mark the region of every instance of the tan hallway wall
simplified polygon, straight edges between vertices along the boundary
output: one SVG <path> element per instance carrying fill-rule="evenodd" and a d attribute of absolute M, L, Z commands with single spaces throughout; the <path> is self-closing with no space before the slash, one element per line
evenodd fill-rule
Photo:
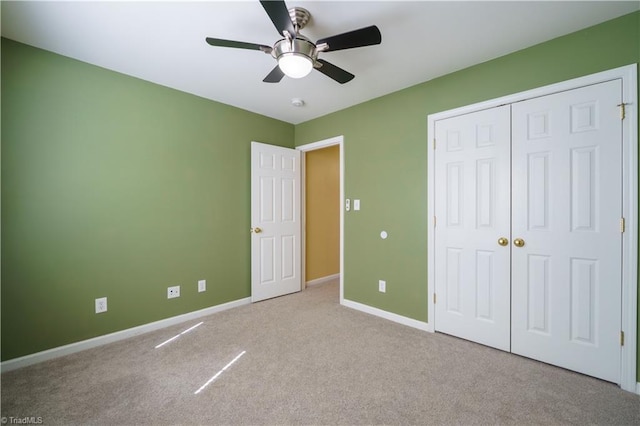
<path fill-rule="evenodd" d="M 339 273 L 339 179 L 339 145 L 307 152 L 305 160 L 306 228 L 306 274 L 305 278 L 307 282 Z"/>

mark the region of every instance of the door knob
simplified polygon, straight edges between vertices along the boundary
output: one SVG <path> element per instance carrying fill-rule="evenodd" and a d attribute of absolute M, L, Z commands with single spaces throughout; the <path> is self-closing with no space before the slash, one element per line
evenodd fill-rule
<path fill-rule="evenodd" d="M 498 244 L 501 246 L 506 246 L 508 243 L 508 239 L 504 237 L 502 237 L 498 239 Z"/>
<path fill-rule="evenodd" d="M 523 239 L 519 238 L 518 238 L 513 241 L 515 242 L 513 242 L 516 247 L 523 247 L 525 245 L 525 241 Z"/>
<path fill-rule="evenodd" d="M 251 232 L 253 232 L 257 234 L 262 232 L 262 229 L 258 227 L 256 227 L 251 229 Z"/>

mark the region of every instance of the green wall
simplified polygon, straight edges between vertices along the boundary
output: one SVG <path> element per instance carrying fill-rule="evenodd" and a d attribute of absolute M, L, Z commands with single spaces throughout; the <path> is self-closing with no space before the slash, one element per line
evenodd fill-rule
<path fill-rule="evenodd" d="M 250 141 L 293 147 L 294 125 L 193 96 L 7 40 L 2 39 L 2 280 L 1 317 L 2 361 L 13 358 L 250 296 Z M 108 296 L 108 313 L 94 314 L 94 298 Z M 181 298 L 168 300 L 165 294 L 169 285 L 181 285 Z M 197 293 L 197 279 L 207 279 L 207 292 Z"/>
<path fill-rule="evenodd" d="M 296 126 L 296 146 L 344 134 L 345 197 L 362 199 L 362 210 L 345 214 L 345 235 L 344 294 L 345 298 L 421 321 L 427 321 L 427 185 L 427 115 L 438 112 L 634 63 L 640 62 L 640 11 L 485 63 L 480 64 Z M 386 294 L 377 292 L 378 279 L 387 279 Z M 390 237 L 386 240 L 379 239 L 380 230 L 386 230 Z M 640 356 L 637 369 L 640 374 Z"/>

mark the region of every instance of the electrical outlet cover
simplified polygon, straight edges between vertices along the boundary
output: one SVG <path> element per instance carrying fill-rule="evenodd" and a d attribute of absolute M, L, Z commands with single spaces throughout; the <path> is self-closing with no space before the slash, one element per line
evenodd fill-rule
<path fill-rule="evenodd" d="M 105 297 L 101 297 L 103 298 L 99 298 L 95 299 L 95 313 L 102 313 L 107 311 L 107 298 Z"/>
<path fill-rule="evenodd" d="M 167 292 L 167 297 L 168 299 L 180 297 L 180 286 L 171 286 L 173 287 L 168 287 Z"/>
<path fill-rule="evenodd" d="M 206 280 L 199 280 L 198 283 L 198 292 L 202 292 L 206 291 Z"/>

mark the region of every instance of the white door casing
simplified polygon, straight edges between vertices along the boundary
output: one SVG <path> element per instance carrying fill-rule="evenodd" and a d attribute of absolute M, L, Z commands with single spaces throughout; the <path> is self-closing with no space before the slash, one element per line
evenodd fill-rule
<path fill-rule="evenodd" d="M 251 279 L 252 301 L 254 302 L 287 294 L 301 290 L 302 281 L 301 266 L 301 219 L 300 184 L 301 178 L 300 151 L 256 142 L 251 142 Z"/>
<path fill-rule="evenodd" d="M 620 356 L 622 257 L 622 235 L 620 221 L 622 217 L 622 122 L 620 118 L 621 79 L 606 82 L 513 104 L 512 144 L 513 160 L 512 223 L 513 237 L 524 240 L 524 246 L 512 248 L 512 352 L 620 384 Z"/>
<path fill-rule="evenodd" d="M 471 340 L 506 351 L 510 350 L 510 278 L 509 274 L 510 248 L 508 244 L 503 246 L 498 243 L 499 238 L 510 239 L 510 106 L 503 106 L 442 120 L 435 123 L 435 135 L 438 145 L 435 178 L 437 189 L 435 195 L 435 212 L 438 222 L 435 231 L 436 253 L 435 276 L 437 297 L 435 330 Z"/>
<path fill-rule="evenodd" d="M 340 176 L 339 183 L 339 217 L 340 226 L 339 251 L 340 274 L 339 283 L 339 298 L 340 304 L 344 304 L 344 201 L 345 197 L 344 186 L 345 164 L 344 157 L 344 136 L 334 137 L 295 147 L 302 153 L 301 160 L 303 167 L 303 176 L 304 174 L 304 155 L 308 152 L 336 145 L 339 147 L 339 172 Z M 304 210 L 304 195 L 301 198 L 301 209 L 303 222 L 306 220 Z M 301 259 L 304 261 L 306 255 L 304 251 L 304 240 L 301 245 L 302 249 Z M 301 188 L 304 194 L 304 181 Z M 303 268 L 302 275 L 304 278 L 304 266 Z"/>

